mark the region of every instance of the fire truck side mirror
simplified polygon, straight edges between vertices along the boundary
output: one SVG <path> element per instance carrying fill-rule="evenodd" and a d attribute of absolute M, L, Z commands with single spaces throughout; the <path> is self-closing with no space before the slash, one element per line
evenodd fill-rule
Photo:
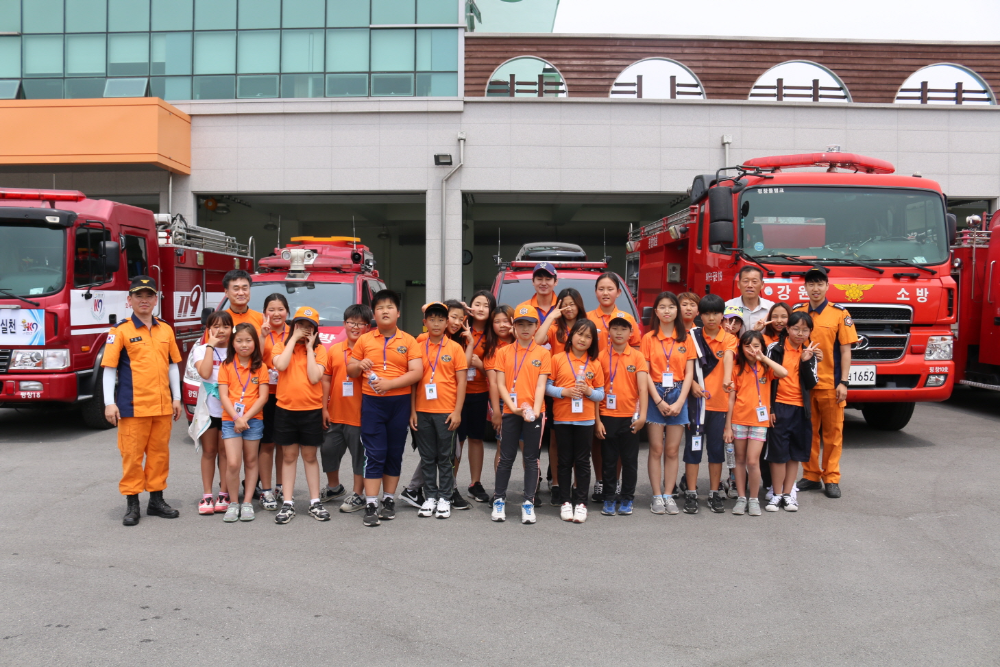
<path fill-rule="evenodd" d="M 201 313 L 201 322 L 202 326 L 207 326 L 208 319 L 211 315 L 214 309 L 208 308 L 204 308 Z"/>
<path fill-rule="evenodd" d="M 641 320 L 644 326 L 648 327 L 652 319 L 653 313 L 653 308 L 649 306 L 645 306 L 642 310 Z"/>
<path fill-rule="evenodd" d="M 731 188 L 727 187 L 715 187 L 710 190 L 708 194 L 710 218 L 711 223 L 727 221 L 726 222 L 732 223 L 734 219 L 733 202 L 733 193 Z"/>
<path fill-rule="evenodd" d="M 709 245 L 712 246 L 718 245 L 727 248 L 732 248 L 734 241 L 733 221 L 718 221 L 711 223 L 709 230 Z"/>
<path fill-rule="evenodd" d="M 946 213 L 946 221 L 948 233 L 948 242 L 950 246 L 955 244 L 957 235 L 957 215 L 952 213 Z"/>
<path fill-rule="evenodd" d="M 110 241 L 103 241 L 101 245 L 102 257 L 104 264 L 104 274 L 106 275 L 117 272 L 120 267 L 120 261 L 121 249 L 118 242 Z"/>

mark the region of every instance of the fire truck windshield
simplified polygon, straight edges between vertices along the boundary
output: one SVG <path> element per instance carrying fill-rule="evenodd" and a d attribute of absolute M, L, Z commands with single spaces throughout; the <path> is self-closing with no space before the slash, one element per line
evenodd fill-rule
<path fill-rule="evenodd" d="M 64 287 L 66 276 L 66 229 L 22 224 L 13 225 L 0 223 L 0 290 L 21 297 L 53 295 Z"/>
<path fill-rule="evenodd" d="M 497 298 L 499 303 L 506 304 L 514 307 L 523 302 L 529 300 L 536 293 L 530 277 L 521 279 L 511 278 L 503 281 Z M 579 291 L 583 299 L 587 311 L 593 310 L 599 307 L 595 291 L 595 281 L 598 274 L 594 274 L 593 278 L 585 278 L 565 277 L 559 278 L 555 288 L 556 294 L 567 288 L 574 288 Z M 629 299 L 623 291 L 622 296 L 616 301 L 618 308 L 625 310 L 634 317 L 638 317 Z"/>
<path fill-rule="evenodd" d="M 777 263 L 789 263 L 793 260 L 775 256 L 785 254 L 821 263 L 825 260 L 858 260 L 873 264 L 885 260 L 903 260 L 919 264 L 941 264 L 949 258 L 949 250 L 943 198 L 936 192 L 905 189 L 798 186 L 774 187 L 767 185 L 746 190 L 741 196 L 739 209 L 742 246 L 747 254 Z"/>
<path fill-rule="evenodd" d="M 305 306 L 317 309 L 321 327 L 343 327 L 343 314 L 346 308 L 355 303 L 355 286 L 353 282 L 329 283 L 325 282 L 277 281 L 275 282 L 253 282 L 249 307 L 263 313 L 263 304 L 266 297 L 271 294 L 276 293 L 284 295 L 288 301 L 290 310 L 289 317 L 293 316 L 297 308 Z M 219 309 L 228 308 L 228 303 L 223 302 Z"/>

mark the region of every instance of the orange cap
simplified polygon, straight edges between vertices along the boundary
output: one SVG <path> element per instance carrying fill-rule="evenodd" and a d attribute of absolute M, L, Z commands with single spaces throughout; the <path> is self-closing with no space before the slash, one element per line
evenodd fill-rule
<path fill-rule="evenodd" d="M 313 323 L 318 329 L 319 323 L 319 318 L 318 311 L 310 307 L 305 306 L 297 308 L 294 317 L 288 320 L 287 323 L 291 325 L 298 321 L 307 321 Z"/>

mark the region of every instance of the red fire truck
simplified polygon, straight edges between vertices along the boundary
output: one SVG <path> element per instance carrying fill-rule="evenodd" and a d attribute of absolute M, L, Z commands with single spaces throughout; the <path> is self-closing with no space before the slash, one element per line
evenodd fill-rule
<path fill-rule="evenodd" d="M 993 214 L 988 224 L 977 229 L 963 230 L 953 248 L 953 276 L 958 284 L 958 306 L 955 357 L 957 383 L 983 389 L 1000 390 L 1000 266 L 1000 232 L 1000 211 Z"/>
<path fill-rule="evenodd" d="M 95 428 L 111 427 L 105 419 L 100 365 L 107 331 L 112 324 L 132 314 L 125 301 L 130 279 L 136 275 L 149 274 L 159 282 L 161 297 L 156 315 L 173 327 L 184 356 L 200 330 L 200 306 L 221 296 L 221 277 L 232 268 L 252 269 L 253 261 L 246 246 L 223 234 L 186 225 L 179 217 L 172 225 L 168 214 L 156 216 L 148 210 L 104 200 L 94 200 L 77 191 L 0 189 L 0 407 L 23 407 L 50 404 L 79 404 L 86 425 Z"/>
<path fill-rule="evenodd" d="M 950 396 L 955 378 L 952 329 L 958 306 L 955 281 L 952 277 L 950 245 L 955 237 L 955 220 L 937 183 L 919 176 L 898 176 L 889 162 L 859 155 L 829 152 L 759 158 L 713 174 L 694 177 L 690 208 L 630 233 L 627 256 L 629 283 L 641 307 L 649 307 L 660 290 L 714 293 L 728 299 L 738 295 L 737 276 L 743 265 L 759 266 L 764 274 L 763 298 L 795 304 L 808 301 L 802 276 L 816 266 L 829 272 L 829 301 L 845 306 L 852 316 L 860 339 L 854 350 L 847 404 L 858 409 L 875 429 L 898 430 L 907 424 L 917 401 L 943 401 Z"/>

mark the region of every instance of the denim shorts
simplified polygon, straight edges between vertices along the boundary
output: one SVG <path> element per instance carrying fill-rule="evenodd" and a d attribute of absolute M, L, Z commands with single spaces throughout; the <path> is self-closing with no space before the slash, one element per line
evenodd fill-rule
<path fill-rule="evenodd" d="M 248 429 L 240 433 L 235 432 L 235 423 L 231 421 L 223 421 L 221 432 L 223 439 L 243 438 L 243 440 L 250 441 L 260 440 L 263 435 L 264 425 L 262 419 L 255 418 L 248 421 Z"/>
<path fill-rule="evenodd" d="M 662 425 L 687 425 L 689 421 L 687 406 L 683 406 L 679 414 L 672 417 L 666 417 L 662 415 L 656 405 L 659 400 L 664 400 L 671 404 L 678 400 L 682 387 L 677 383 L 672 389 L 666 389 L 659 385 L 656 386 L 659 397 L 655 400 L 651 395 L 648 399 L 647 418 L 647 423 Z"/>

